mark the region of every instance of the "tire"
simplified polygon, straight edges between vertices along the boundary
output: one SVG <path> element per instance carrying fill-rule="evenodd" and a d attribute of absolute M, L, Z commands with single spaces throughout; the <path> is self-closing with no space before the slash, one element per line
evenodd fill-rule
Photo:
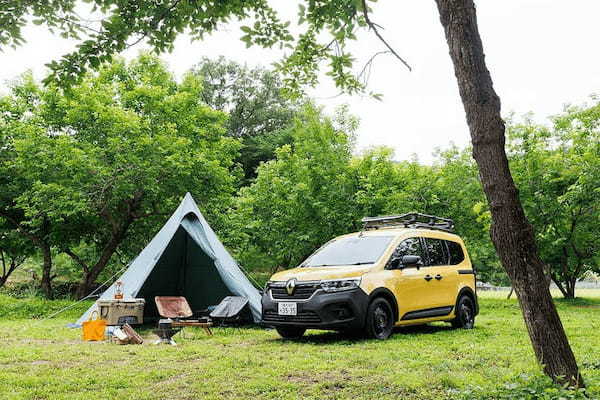
<path fill-rule="evenodd" d="M 380 297 L 373 300 L 370 304 L 367 310 L 366 323 L 365 330 L 368 337 L 381 340 L 384 340 L 390 337 L 393 331 L 394 323 L 394 316 L 392 308 L 388 301 L 381 297 Z"/>
<path fill-rule="evenodd" d="M 276 327 L 276 329 L 278 333 L 282 338 L 287 339 L 298 339 L 303 336 L 306 330 L 306 328 L 296 327 Z"/>
<path fill-rule="evenodd" d="M 457 304 L 456 313 L 456 318 L 450 322 L 454 328 L 473 329 L 475 321 L 475 307 L 473 302 L 471 298 L 465 295 L 462 295 Z"/>

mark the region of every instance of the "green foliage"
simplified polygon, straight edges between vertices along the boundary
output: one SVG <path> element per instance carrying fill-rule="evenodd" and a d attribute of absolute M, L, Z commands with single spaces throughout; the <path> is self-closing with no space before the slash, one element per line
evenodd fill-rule
<path fill-rule="evenodd" d="M 465 390 L 451 390 L 456 400 L 541 400 L 565 400 L 576 399 L 587 400 L 589 397 L 585 389 L 572 389 L 560 386 L 552 382 L 550 378 L 541 374 L 532 376 L 527 374 L 523 374 L 516 377 L 513 382 L 504 384 L 503 386 L 492 391 L 486 388 L 476 387 L 472 387 Z"/>
<path fill-rule="evenodd" d="M 102 66 L 98 73 L 87 75 L 66 93 L 55 86 L 40 89 L 28 75 L 12 89 L 12 93 L 0 101 L 0 135 L 7 144 L 0 151 L 0 169 L 8 172 L 2 179 L 3 192 L 0 196 L 0 212 L 12 218 L 14 228 L 19 227 L 48 241 L 58 250 L 69 254 L 85 273 L 85 277 L 94 280 L 120 248 L 127 257 L 133 255 L 176 206 L 185 192 L 190 190 L 211 222 L 219 228 L 225 210 L 230 205 L 239 175 L 235 160 L 240 145 L 237 140 L 225 136 L 226 115 L 203 104 L 200 95 L 203 86 L 199 77 L 189 75 L 179 84 L 158 58 L 143 54 L 129 65 L 120 60 Z"/>
<path fill-rule="evenodd" d="M 25 319 L 35 319 L 44 318 L 73 304 L 73 300 L 55 300 L 51 301 L 35 296 L 24 297 L 17 299 L 13 297 L 2 294 L 0 297 L 0 319 L 8 320 Z M 84 301 L 71 308 L 61 315 L 62 318 L 78 318 L 91 305 L 92 301 Z"/>
<path fill-rule="evenodd" d="M 241 27 L 241 39 L 249 47 L 255 45 L 267 48 L 275 46 L 290 51 L 277 66 L 284 75 L 284 87 L 288 93 L 299 95 L 307 84 L 315 86 L 321 65 L 327 63 L 326 72 L 339 88 L 351 93 L 365 90 L 363 76 L 353 71 L 354 59 L 347 48 L 348 42 L 355 40 L 357 30 L 370 28 L 375 30 L 379 27 L 368 19 L 368 0 L 305 1 L 300 3 L 297 21 L 298 29 L 290 29 L 290 21 L 282 21 L 275 10 L 267 0 L 246 1 L 236 0 L 212 0 L 200 5 L 190 0 L 163 0 L 151 2 L 140 0 L 132 0 L 125 2 L 113 0 L 89 0 L 91 10 L 84 10 L 96 18 L 84 19 L 74 10 L 75 0 L 57 0 L 50 2 L 25 2 L 12 0 L 3 2 L 0 8 L 0 46 L 12 45 L 16 46 L 23 43 L 22 30 L 31 15 L 35 24 L 43 24 L 58 31 L 64 37 L 77 39 L 79 43 L 75 51 L 48 65 L 52 73 L 45 82 L 57 81 L 63 86 L 69 86 L 81 78 L 87 69 L 96 67 L 111 60 L 112 56 L 143 40 L 158 53 L 172 50 L 176 37 L 185 31 L 198 40 L 215 31 L 224 23 L 234 19 L 245 22 Z"/>
<path fill-rule="evenodd" d="M 467 152 L 452 148 L 440 154 L 438 163 L 433 166 L 422 165 L 416 161 L 394 162 L 392 150 L 384 148 L 372 149 L 358 156 L 352 156 L 353 142 L 352 134 L 358 122 L 341 109 L 334 121 L 324 118 L 316 108 L 309 106 L 290 130 L 292 143 L 277 150 L 277 159 L 263 164 L 254 183 L 241 191 L 231 222 L 230 246 L 234 248 L 243 265 L 253 270 L 296 265 L 317 248 L 335 236 L 360 229 L 360 219 L 365 216 L 393 214 L 415 211 L 447 216 L 455 219 L 459 234 L 465 239 L 481 278 L 494 283 L 505 283 L 507 277 L 501 270 L 488 236 L 489 219 L 479 205 L 484 201 L 475 166 Z"/>
<path fill-rule="evenodd" d="M 5 284 L 8 279 L 26 260 L 30 256 L 34 253 L 34 248 L 31 241 L 21 235 L 13 228 L 9 222 L 0 217 L 0 288 Z"/>
<path fill-rule="evenodd" d="M 246 66 L 220 57 L 216 61 L 204 57 L 190 73 L 201 78 L 202 82 L 201 98 L 204 103 L 214 109 L 228 113 L 227 128 L 227 136 L 241 139 L 242 145 L 237 161 L 242 165 L 246 181 L 255 177 L 255 170 L 260 163 L 275 158 L 275 149 L 291 142 L 289 128 L 299 107 L 296 102 L 283 95 L 283 86 L 280 76 L 273 71 L 260 67 L 250 69 Z"/>
<path fill-rule="evenodd" d="M 534 226 L 541 257 L 547 263 L 551 277 L 567 297 L 574 297 L 574 284 L 587 271 L 600 272 L 600 240 L 600 138 L 600 104 L 596 100 L 593 105 L 584 107 L 571 107 L 562 114 L 554 118 L 554 125 L 550 127 L 536 125 L 528 118 L 519 123 L 509 125 L 509 157 L 514 178 L 520 190 L 520 196 L 528 217 Z"/>
<path fill-rule="evenodd" d="M 294 142 L 277 150 L 277 159 L 263 164 L 258 168 L 258 176 L 252 185 L 241 190 L 233 223 L 239 226 L 241 236 L 251 240 L 250 247 L 257 247 L 275 263 L 288 267 L 304 258 L 319 245 L 352 226 L 356 221 L 350 217 L 352 183 L 347 173 L 348 164 L 351 157 L 351 142 L 347 133 L 335 127 L 334 122 L 322 116 L 321 112 L 313 106 L 308 105 L 289 130 Z"/>

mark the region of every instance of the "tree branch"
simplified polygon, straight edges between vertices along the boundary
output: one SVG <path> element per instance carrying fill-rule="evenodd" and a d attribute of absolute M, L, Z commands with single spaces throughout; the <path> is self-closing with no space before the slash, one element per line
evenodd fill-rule
<path fill-rule="evenodd" d="M 175 0 L 173 4 L 170 6 L 162 13 L 153 20 L 150 26 L 150 29 L 146 29 L 142 34 L 142 36 L 132 43 L 126 45 L 126 50 L 138 44 L 147 37 L 150 32 L 157 29 L 161 21 L 165 18 L 177 7 L 181 0 Z"/>
<path fill-rule="evenodd" d="M 63 251 L 66 254 L 82 267 L 85 272 L 88 273 L 89 271 L 89 266 L 77 255 L 71 250 L 68 248 L 64 248 Z"/>
<path fill-rule="evenodd" d="M 371 21 L 368 14 L 368 8 L 366 2 L 366 0 L 362 0 L 362 10 L 365 21 L 369 27 L 375 34 L 384 45 L 388 48 L 390 52 L 406 66 L 409 71 L 412 71 L 412 69 L 408 63 L 392 48 L 382 36 L 379 32 L 378 25 Z"/>

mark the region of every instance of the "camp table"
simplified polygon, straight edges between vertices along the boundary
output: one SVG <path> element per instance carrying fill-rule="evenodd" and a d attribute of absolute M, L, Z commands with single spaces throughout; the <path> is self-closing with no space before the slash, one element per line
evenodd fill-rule
<path fill-rule="evenodd" d="M 212 336 L 212 332 L 210 328 L 213 324 L 209 321 L 204 322 L 200 321 L 186 320 L 188 321 L 174 321 L 172 324 L 173 327 L 185 327 L 189 326 L 202 327 L 209 336 Z"/>
<path fill-rule="evenodd" d="M 155 296 L 155 302 L 160 316 L 173 319 L 171 326 L 174 328 L 182 328 L 188 326 L 202 327 L 209 336 L 213 335 L 210 329 L 213 323 L 209 320 L 187 319 L 193 316 L 193 313 L 185 297 L 181 296 Z"/>

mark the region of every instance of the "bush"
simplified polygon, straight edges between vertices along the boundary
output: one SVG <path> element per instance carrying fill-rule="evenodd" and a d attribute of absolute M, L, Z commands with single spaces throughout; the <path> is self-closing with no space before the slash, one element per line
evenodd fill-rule
<path fill-rule="evenodd" d="M 0 319 L 21 319 L 42 318 L 47 317 L 51 314 L 60 310 L 74 304 L 74 300 L 47 300 L 40 297 L 32 297 L 16 299 L 16 298 L 4 295 L 0 295 Z M 60 314 L 62 318 L 70 318 L 77 319 L 94 301 L 88 300 L 80 303 Z"/>
<path fill-rule="evenodd" d="M 543 375 L 529 375 L 523 374 L 516 377 L 514 381 L 506 384 L 492 391 L 488 388 L 484 389 L 476 386 L 461 390 L 451 390 L 452 399 L 463 400 L 541 400 L 567 400 L 590 399 L 586 394 L 585 389 L 570 389 L 553 383 L 551 379 Z"/>
<path fill-rule="evenodd" d="M 1 290 L 2 293 L 15 298 L 22 299 L 20 298 L 42 297 L 43 295 L 42 291 L 40 290 L 38 282 L 28 281 L 19 281 L 17 282 L 7 282 Z M 79 282 L 65 281 L 57 281 L 53 283 L 52 288 L 54 299 L 75 300 L 75 293 Z M 97 284 L 92 287 L 96 289 L 99 285 Z M 104 290 L 103 288 L 100 293 Z"/>

